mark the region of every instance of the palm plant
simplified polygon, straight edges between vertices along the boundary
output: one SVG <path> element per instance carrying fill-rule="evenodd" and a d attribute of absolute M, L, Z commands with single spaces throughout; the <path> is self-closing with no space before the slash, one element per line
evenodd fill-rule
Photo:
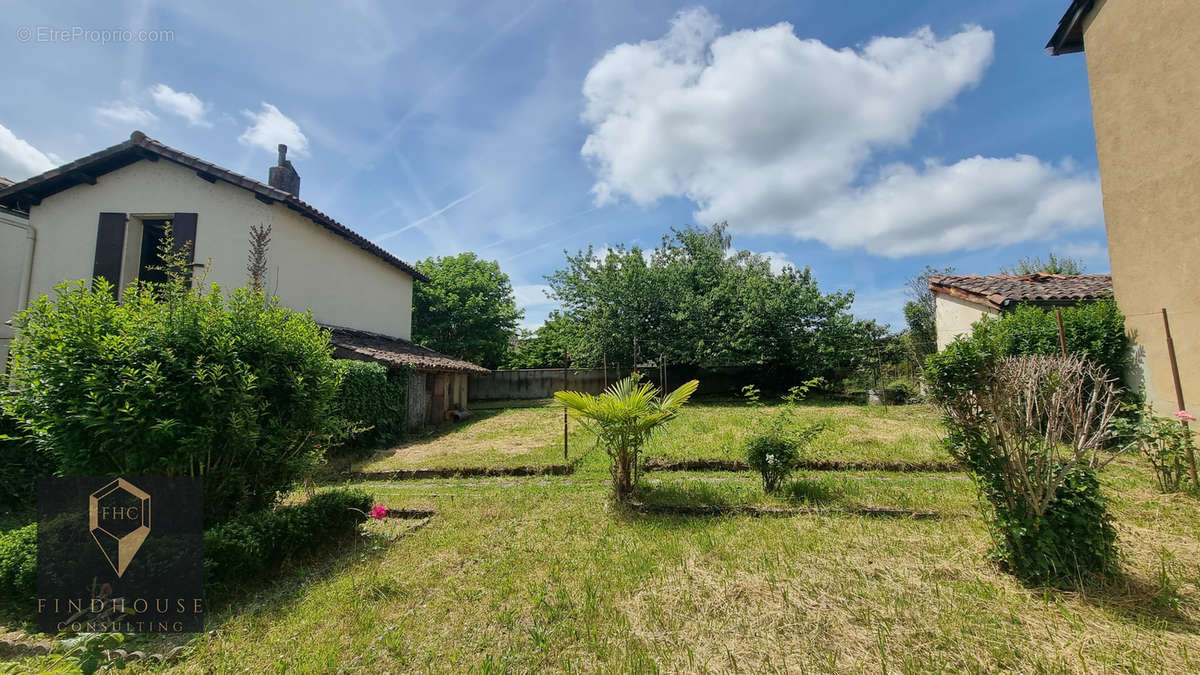
<path fill-rule="evenodd" d="M 698 388 L 698 380 L 691 380 L 668 394 L 661 395 L 659 389 L 649 382 L 643 382 L 637 373 L 615 383 L 598 396 L 580 392 L 566 391 L 555 392 L 555 396 L 585 428 L 591 431 L 613 461 L 612 468 L 615 497 L 623 502 L 632 494 L 638 457 L 641 447 L 655 429 L 676 416 L 683 405 Z"/>

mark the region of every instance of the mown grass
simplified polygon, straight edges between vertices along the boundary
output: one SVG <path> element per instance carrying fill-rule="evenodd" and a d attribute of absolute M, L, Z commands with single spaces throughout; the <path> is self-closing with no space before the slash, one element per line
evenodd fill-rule
<path fill-rule="evenodd" d="M 1121 578 L 1066 591 L 1024 587 L 988 561 L 989 538 L 966 475 L 863 471 L 802 473 L 777 495 L 763 495 L 754 473 L 655 472 L 643 474 L 637 500 L 656 505 L 805 506 L 806 515 L 757 517 L 746 515 L 689 516 L 642 513 L 611 503 L 606 457 L 596 451 L 570 476 L 431 480 L 361 483 L 388 507 L 434 509 L 437 513 L 423 528 L 407 531 L 398 523 L 320 556 L 291 563 L 274 579 L 248 583 L 245 594 L 210 609 L 209 624 L 217 633 L 201 637 L 173 670 L 185 672 L 512 672 L 805 671 L 818 672 L 947 671 L 1020 672 L 1103 671 L 1200 672 L 1200 499 L 1159 495 L 1140 457 L 1122 457 L 1103 473 L 1104 490 L 1117 521 L 1123 555 Z M 926 409 L 890 409 L 901 429 L 864 434 L 876 442 L 924 434 L 912 447 L 934 442 L 937 427 Z M 833 416 L 849 429 L 864 427 L 883 410 L 809 404 L 804 414 Z M 681 437 L 702 429 L 708 410 L 694 410 L 655 442 L 663 451 L 688 447 Z M 860 506 L 934 511 L 934 519 L 869 517 L 855 512 Z M 707 404 L 714 416 L 747 429 L 755 424 L 744 407 Z M 473 455 L 475 426 L 463 425 L 439 440 Z M 848 453 L 853 441 L 830 439 L 829 445 Z M 720 444 L 712 439 L 694 444 L 697 453 Z"/>
<path fill-rule="evenodd" d="M 202 638 L 178 670 L 193 672 L 240 670 L 500 672 L 561 671 L 774 671 L 857 672 L 950 670 L 1017 671 L 1123 670 L 1195 672 L 1200 664 L 1200 549 L 1195 538 L 1143 526 L 1160 518 L 1195 523 L 1200 515 L 1195 500 L 1144 500 L 1151 483 L 1131 464 L 1105 480 L 1107 490 L 1129 495 L 1113 499 L 1125 555 L 1125 578 L 1074 592 L 1024 588 L 987 561 L 987 530 L 973 511 L 970 484 L 942 476 L 829 474 L 818 483 L 828 487 L 819 500 L 830 512 L 792 517 L 642 515 L 610 504 L 606 477 L 590 472 L 569 477 L 398 482 L 375 485 L 378 500 L 394 507 L 433 507 L 438 513 L 427 526 L 391 544 L 369 540 L 339 555 L 336 566 L 305 566 L 211 617 L 219 634 Z M 642 491 L 661 500 L 757 502 L 750 476 L 727 474 L 657 474 Z M 946 515 L 938 520 L 880 519 L 839 513 L 837 506 L 894 501 L 893 483 L 920 506 Z"/>
<path fill-rule="evenodd" d="M 521 407 L 502 407 L 493 403 L 468 420 L 379 453 L 354 467 L 364 471 L 416 468 L 541 466 L 563 463 L 562 410 L 550 401 L 518 402 Z M 883 407 L 810 402 L 797 407 L 797 425 L 821 424 L 825 429 L 807 448 L 806 457 L 820 461 L 848 461 L 922 464 L 952 460 L 937 442 L 938 421 L 933 409 L 922 405 Z M 754 410 L 739 401 L 700 400 L 687 405 L 670 426 L 670 432 L 655 435 L 643 450 L 643 460 L 668 462 L 689 459 L 742 460 L 745 437 L 764 424 L 768 416 L 778 413 L 776 404 Z M 571 419 L 568 443 L 572 459 L 592 448 L 594 438 Z"/>

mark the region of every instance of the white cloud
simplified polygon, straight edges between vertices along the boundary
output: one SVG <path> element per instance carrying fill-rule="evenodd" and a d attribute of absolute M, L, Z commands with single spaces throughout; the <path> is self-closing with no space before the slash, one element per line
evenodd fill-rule
<path fill-rule="evenodd" d="M 513 288 L 518 306 L 523 308 L 537 306 L 553 305 L 555 302 L 547 297 L 546 293 L 550 291 L 550 286 L 543 284 L 526 284 L 524 285 L 515 285 Z"/>
<path fill-rule="evenodd" d="M 58 163 L 28 142 L 16 136 L 10 129 L 0 123 L 0 175 L 15 180 L 21 180 L 54 168 Z"/>
<path fill-rule="evenodd" d="M 308 140 L 297 123 L 285 115 L 276 106 L 263 101 L 261 110 L 257 112 L 247 110 L 242 113 L 252 121 L 238 139 L 243 145 L 265 149 L 273 153 L 279 143 L 286 144 L 291 154 L 306 155 L 308 151 Z"/>
<path fill-rule="evenodd" d="M 96 107 L 92 110 L 99 121 L 120 125 L 148 126 L 157 120 L 156 116 L 151 112 L 133 103 L 116 101 Z"/>
<path fill-rule="evenodd" d="M 1059 246 L 1055 245 L 1055 252 L 1061 250 L 1061 254 L 1069 257 L 1081 259 L 1087 263 L 1103 263 L 1107 266 L 1109 259 L 1109 253 L 1106 243 L 1091 241 L 1086 242 L 1070 243 Z"/>
<path fill-rule="evenodd" d="M 905 167 L 889 167 L 864 188 L 864 170 L 879 150 L 905 147 L 927 117 L 979 82 L 993 55 L 994 34 L 973 25 L 941 40 L 926 27 L 904 37 L 876 37 L 858 49 L 834 49 L 818 41 L 798 39 L 789 23 L 721 35 L 717 19 L 702 8 L 679 13 L 663 39 L 615 46 L 589 72 L 582 87 L 586 103 L 583 119 L 592 129 L 581 150 L 597 177 L 592 190 L 599 204 L 624 196 L 644 205 L 664 197 L 685 196 L 697 204 L 696 220 L 706 223 L 728 219 L 736 231 L 785 233 L 838 246 L 864 246 L 877 253 L 896 255 L 992 244 L 993 225 L 1010 216 L 1038 216 L 1036 221 L 1009 222 L 1002 233 L 1008 241 L 1018 232 L 1027 237 L 1039 226 L 1097 224 L 1099 207 L 1082 204 L 1099 192 L 1094 178 L 1024 157 L 995 160 L 972 158 L 946 168 L 933 163 L 905 178 Z M 926 197 L 938 197 L 940 211 L 932 215 L 919 204 L 880 215 L 847 203 L 859 198 L 882 196 L 901 186 L 921 190 Z M 1031 191 L 1012 190 L 1012 181 L 1037 175 L 1044 181 Z M 948 237 L 929 231 L 931 224 L 950 222 L 958 228 Z M 967 176 L 974 180 L 969 195 L 943 195 L 941 189 L 961 189 Z M 875 217 L 867 223 L 835 218 L 867 214 Z M 972 215 L 965 224 L 951 219 L 961 213 Z"/>
<path fill-rule="evenodd" d="M 152 88 L 151 96 L 155 104 L 161 109 L 172 114 L 182 117 L 192 126 L 211 127 L 212 123 L 207 120 L 206 116 L 210 106 L 194 94 L 188 92 L 176 91 L 166 84 L 159 83 Z"/>

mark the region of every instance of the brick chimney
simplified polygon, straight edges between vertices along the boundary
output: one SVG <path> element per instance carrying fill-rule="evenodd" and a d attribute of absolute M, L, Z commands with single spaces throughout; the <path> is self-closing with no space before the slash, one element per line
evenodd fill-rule
<path fill-rule="evenodd" d="M 287 146 L 283 144 L 278 144 L 278 161 L 276 166 L 270 167 L 268 184 L 273 187 L 290 193 L 299 198 L 300 177 L 290 161 L 286 159 Z"/>

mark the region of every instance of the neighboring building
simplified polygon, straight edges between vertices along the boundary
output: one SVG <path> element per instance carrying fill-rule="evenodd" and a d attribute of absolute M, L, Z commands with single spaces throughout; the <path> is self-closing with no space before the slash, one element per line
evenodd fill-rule
<path fill-rule="evenodd" d="M 1074 0 L 1046 48 L 1053 55 L 1085 51 L 1115 297 L 1137 346 L 1133 385 L 1144 384 L 1149 401 L 1160 412 L 1175 411 L 1177 404 L 1161 309 L 1168 309 L 1184 400 L 1194 407 L 1200 404 L 1200 226 L 1196 216 L 1200 200 L 1200 157 L 1196 142 L 1200 133 L 1200 8 L 1194 0 Z"/>
<path fill-rule="evenodd" d="M 0 190 L 0 252 L 0 309 L 7 317 L 36 297 L 49 294 L 62 281 L 102 277 L 113 283 L 117 295 L 133 281 L 154 279 L 157 246 L 168 222 L 179 244 L 190 241 L 196 276 L 228 288 L 246 285 L 249 228 L 261 225 L 271 226 L 266 288 L 287 306 L 300 311 L 310 309 L 316 321 L 335 328 L 333 342 L 338 351 L 355 349 L 351 343 L 341 345 L 339 335 L 364 332 L 374 336 L 375 355 L 370 358 L 390 366 L 407 365 L 430 375 L 415 378 L 409 401 L 428 411 L 415 420 L 441 421 L 447 408 L 466 398 L 437 393 L 435 383 L 448 392 L 451 376 L 487 370 L 411 344 L 412 283 L 427 280 L 411 266 L 299 198 L 300 178 L 280 145 L 277 165 L 269 169 L 269 184 L 261 183 L 177 150 L 134 131 L 129 140 Z M 12 328 L 0 334 L 0 348 L 6 356 Z"/>
<path fill-rule="evenodd" d="M 1031 274 L 1027 275 L 937 275 L 929 277 L 929 289 L 934 293 L 938 351 L 942 350 L 958 336 L 971 333 L 972 324 L 986 316 L 996 316 L 1022 305 L 1036 305 L 1045 307 L 1066 306 L 1113 296 L 1112 281 L 1110 275 L 1082 275 Z"/>

